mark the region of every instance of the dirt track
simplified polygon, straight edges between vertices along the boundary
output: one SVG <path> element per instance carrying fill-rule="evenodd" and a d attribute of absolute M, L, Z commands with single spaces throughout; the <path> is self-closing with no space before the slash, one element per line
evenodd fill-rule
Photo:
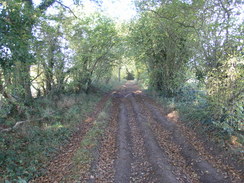
<path fill-rule="evenodd" d="M 87 170 L 90 176 L 86 177 L 80 177 L 79 181 L 74 182 L 96 182 L 100 183 L 105 182 L 127 183 L 131 182 L 140 183 L 171 183 L 184 182 L 188 183 L 193 182 L 213 183 L 238 182 L 242 182 L 240 173 L 226 166 L 222 165 L 220 160 L 213 158 L 203 147 L 198 141 L 196 135 L 179 122 L 169 120 L 163 115 L 162 110 L 153 100 L 143 95 L 136 85 L 132 83 L 128 83 L 111 95 L 112 99 L 111 119 L 103 135 L 100 140 L 100 144 L 97 150 L 98 158 L 93 162 L 94 166 Z M 51 182 L 55 180 L 55 176 L 52 173 L 45 177 L 52 177 L 52 179 L 41 179 L 35 182 Z M 66 182 L 59 179 L 55 182 Z M 64 167 L 59 169 L 65 169 Z"/>

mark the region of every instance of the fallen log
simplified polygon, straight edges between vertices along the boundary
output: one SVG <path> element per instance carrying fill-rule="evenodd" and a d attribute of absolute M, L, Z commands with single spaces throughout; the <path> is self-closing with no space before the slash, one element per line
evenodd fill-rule
<path fill-rule="evenodd" d="M 0 133 L 9 132 L 14 130 L 18 128 L 22 125 L 26 123 L 28 123 L 34 121 L 39 121 L 43 120 L 48 117 L 52 116 L 53 113 L 52 112 L 49 116 L 41 117 L 43 118 L 33 119 L 22 121 L 20 121 L 16 122 L 16 123 L 13 127 L 1 129 L 0 132 Z"/>

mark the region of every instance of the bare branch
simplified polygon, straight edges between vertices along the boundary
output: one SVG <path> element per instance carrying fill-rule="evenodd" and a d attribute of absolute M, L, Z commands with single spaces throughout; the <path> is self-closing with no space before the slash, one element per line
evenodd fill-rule
<path fill-rule="evenodd" d="M 56 0 L 45 0 L 38 6 L 38 10 L 39 8 L 43 13 L 46 9 L 47 11 L 47 8 L 51 6 L 51 5 L 55 3 Z"/>
<path fill-rule="evenodd" d="M 0 133 L 9 132 L 14 130 L 18 128 L 22 125 L 26 123 L 28 123 L 34 121 L 40 121 L 46 118 L 47 118 L 47 116 L 44 117 L 36 119 L 22 121 L 16 122 L 16 124 L 12 127 L 0 130 Z M 49 117 L 54 113 L 51 113 L 48 117 Z"/>
<path fill-rule="evenodd" d="M 71 8 L 63 4 L 62 2 L 58 1 L 56 2 L 61 5 L 63 8 L 67 9 L 72 13 L 75 18 L 78 18 L 75 14 L 71 9 Z"/>
<path fill-rule="evenodd" d="M 43 72 L 40 73 L 34 78 L 29 82 L 32 82 L 37 79 L 37 78 L 43 74 Z"/>
<path fill-rule="evenodd" d="M 9 128 L 3 129 L 0 131 L 1 133 L 5 132 L 9 132 L 15 129 L 17 129 L 17 128 L 25 123 L 27 123 L 33 121 L 39 121 L 45 119 L 43 118 L 38 118 L 40 119 L 31 120 L 21 121 L 17 122 L 14 126 Z"/>

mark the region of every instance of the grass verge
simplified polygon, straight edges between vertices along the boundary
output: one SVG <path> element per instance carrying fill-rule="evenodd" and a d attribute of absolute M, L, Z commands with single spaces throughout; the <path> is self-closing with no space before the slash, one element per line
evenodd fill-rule
<path fill-rule="evenodd" d="M 76 125 L 86 118 L 87 113 L 91 112 L 96 103 L 100 100 L 101 94 L 81 94 L 63 95 L 56 99 L 44 98 L 36 100 L 30 113 L 32 119 L 38 118 L 46 115 L 48 117 L 41 121 L 36 121 L 34 120 L 18 129 L 9 133 L 0 133 L 0 182 L 27 182 L 39 173 L 40 168 L 60 149 L 58 148 L 68 142 L 70 135 L 74 133 L 76 130 Z"/>
<path fill-rule="evenodd" d="M 104 133 L 106 127 L 107 127 L 109 119 L 109 115 L 108 115 L 110 107 L 111 101 L 107 102 L 105 107 L 102 112 L 100 112 L 97 118 L 93 123 L 92 127 L 87 133 L 84 137 L 80 144 L 79 148 L 74 155 L 72 161 L 72 167 L 68 176 L 64 178 L 65 183 L 66 182 L 75 182 L 80 181 L 80 180 L 82 176 L 82 180 L 91 178 L 90 171 L 92 167 L 92 164 L 95 160 L 95 154 L 97 153 L 97 149 L 99 148 L 101 138 Z"/>

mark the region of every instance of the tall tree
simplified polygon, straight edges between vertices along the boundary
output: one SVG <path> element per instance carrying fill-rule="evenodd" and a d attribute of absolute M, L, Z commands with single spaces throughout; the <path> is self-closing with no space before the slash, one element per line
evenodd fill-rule
<path fill-rule="evenodd" d="M 142 11 L 140 18 L 137 22 L 131 29 L 131 36 L 132 44 L 136 46 L 137 58 L 146 63 L 149 73 L 149 85 L 159 91 L 166 96 L 173 96 L 184 82 L 185 78 L 186 65 L 190 57 L 189 41 L 191 33 L 190 28 L 191 28 L 189 14 L 188 15 L 189 4 L 178 1 L 173 1 L 173 3 L 164 3 L 163 5 L 153 9 L 149 8 L 148 11 Z"/>
<path fill-rule="evenodd" d="M 70 48 L 74 51 L 74 65 L 72 75 L 73 73 L 73 79 L 75 86 L 79 91 L 83 90 L 87 92 L 91 86 L 92 80 L 96 77 L 101 77 L 105 75 L 111 71 L 115 60 L 116 62 L 116 55 L 115 57 L 116 50 L 115 48 L 118 43 L 118 38 L 115 27 L 113 21 L 106 17 L 98 13 L 92 14 L 94 15 L 85 16 L 81 19 L 78 20 L 68 19 L 66 25 L 66 32 L 69 43 Z M 71 28 L 74 31 L 70 31 Z"/>
<path fill-rule="evenodd" d="M 1 30 L 0 35 L 1 40 L 0 44 L 1 54 L 1 67 L 3 71 L 5 77 L 4 81 L 9 81 L 11 83 L 5 82 L 8 91 L 17 98 L 21 100 L 22 102 L 27 103 L 32 99 L 31 88 L 30 71 L 30 67 L 33 62 L 34 64 L 34 58 L 32 53 L 30 44 L 33 37 L 32 31 L 38 16 L 39 18 L 56 0 L 43 0 L 39 6 L 35 7 L 32 0 L 10 0 L 4 2 L 1 4 L 0 19 Z M 12 85 L 14 88 L 10 89 Z"/>

